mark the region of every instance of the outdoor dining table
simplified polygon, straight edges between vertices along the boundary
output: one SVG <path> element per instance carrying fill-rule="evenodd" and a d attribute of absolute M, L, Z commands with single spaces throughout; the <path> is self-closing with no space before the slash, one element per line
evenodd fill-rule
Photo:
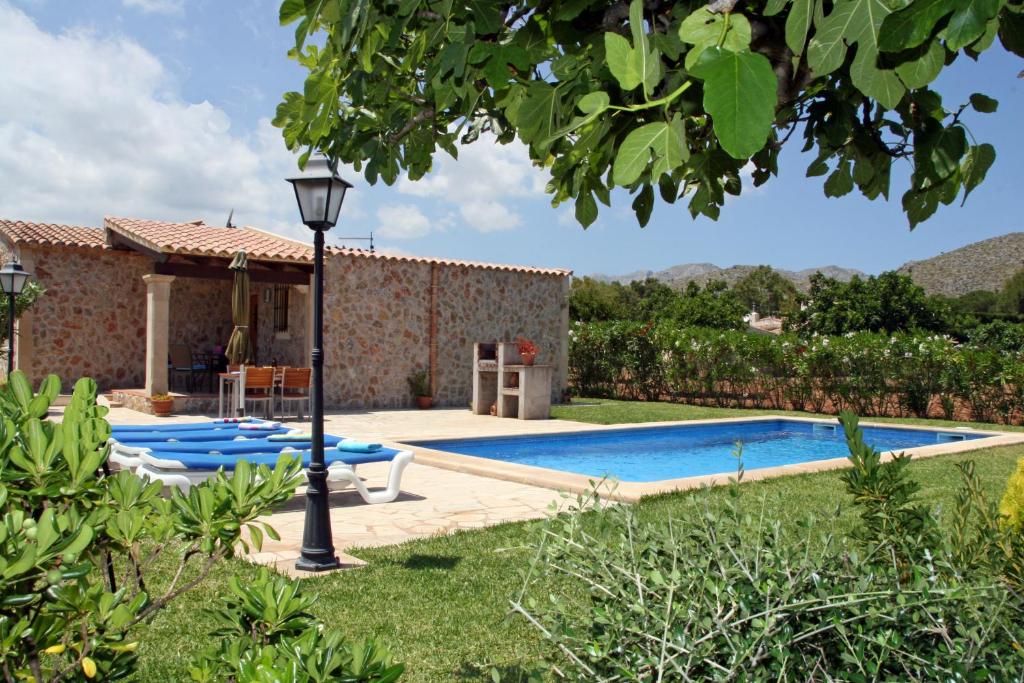
<path fill-rule="evenodd" d="M 245 373 L 240 371 L 218 373 L 218 418 L 244 416 L 245 408 L 244 400 L 245 392 Z M 227 409 L 229 414 L 225 415 L 225 386 L 228 388 L 229 404 Z M 266 418 L 273 419 L 273 401 L 271 399 Z M 280 375 L 275 371 L 274 378 L 274 385 L 277 386 L 281 381 Z M 237 410 L 234 415 L 230 414 L 232 409 Z"/>

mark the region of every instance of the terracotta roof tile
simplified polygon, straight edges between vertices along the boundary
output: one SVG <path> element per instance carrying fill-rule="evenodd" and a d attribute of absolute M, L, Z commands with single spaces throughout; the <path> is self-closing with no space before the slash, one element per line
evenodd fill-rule
<path fill-rule="evenodd" d="M 14 244 L 81 247 L 90 248 L 106 248 L 104 231 L 99 228 L 19 221 L 0 219 L 0 234 Z"/>
<path fill-rule="evenodd" d="M 230 258 L 239 250 L 245 250 L 250 259 L 269 261 L 311 263 L 313 256 L 312 245 L 253 228 L 226 228 L 206 225 L 200 221 L 188 222 L 172 222 L 113 217 L 104 219 L 105 228 L 154 251 L 169 253 Z M 107 248 L 105 229 L 7 220 L 0 219 L 0 234 L 15 244 L 101 248 Z M 396 254 L 340 247 L 328 247 L 328 253 L 401 262 L 432 264 L 471 268 L 561 276 L 572 275 L 570 270 Z"/>
<path fill-rule="evenodd" d="M 352 256 L 390 260 L 401 262 L 436 264 L 460 267 L 539 274 L 562 276 L 568 276 L 572 274 L 572 270 L 553 268 L 543 268 L 526 266 L 433 257 L 426 257 L 378 252 L 371 252 L 367 250 L 339 247 L 330 247 L 328 252 Z"/>
<path fill-rule="evenodd" d="M 228 258 L 243 249 L 251 260 L 311 263 L 313 256 L 312 246 L 253 228 L 230 228 L 205 225 L 200 221 L 182 223 L 112 217 L 106 217 L 103 222 L 106 228 L 156 251 L 167 253 L 222 257 Z"/>

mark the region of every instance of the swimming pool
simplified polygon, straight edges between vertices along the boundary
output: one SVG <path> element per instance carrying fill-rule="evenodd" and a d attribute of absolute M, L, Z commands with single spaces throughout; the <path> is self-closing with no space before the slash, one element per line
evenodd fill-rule
<path fill-rule="evenodd" d="M 846 457 L 848 453 L 842 427 L 836 424 L 784 419 L 771 419 L 613 429 L 542 435 L 415 441 L 412 445 L 440 451 L 556 470 L 597 478 L 607 476 L 625 482 L 648 482 L 736 471 L 736 460 L 732 454 L 737 441 L 742 442 L 744 468 L 750 470 Z M 900 450 L 941 443 L 979 439 L 991 435 L 966 431 L 898 428 L 863 426 L 865 442 L 882 451 Z"/>

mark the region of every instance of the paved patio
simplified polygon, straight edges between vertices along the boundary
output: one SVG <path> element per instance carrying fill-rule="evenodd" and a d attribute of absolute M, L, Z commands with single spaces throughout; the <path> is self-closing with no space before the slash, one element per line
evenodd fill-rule
<path fill-rule="evenodd" d="M 359 566 L 363 562 L 345 551 L 353 548 L 397 544 L 409 540 L 514 521 L 540 518 L 548 514 L 550 503 L 563 500 L 559 492 L 552 489 L 411 463 L 402 478 L 402 493 L 394 503 L 366 505 L 355 490 L 331 493 L 331 514 L 334 543 L 345 566 Z M 393 445 L 410 440 L 589 430 L 593 425 L 563 420 L 524 421 L 473 415 L 467 409 L 453 409 L 332 412 L 325 417 L 325 432 Z M 267 519 L 281 536 L 281 541 L 266 540 L 262 552 L 251 555 L 251 559 L 293 574 L 302 539 L 305 498 L 299 495 L 282 510 Z M 111 424 L 137 424 L 157 421 L 154 417 L 124 408 L 112 408 L 108 418 Z M 357 470 L 370 487 L 384 486 L 388 463 L 361 465 Z M 167 418 L 160 423 L 205 422 L 209 417 L 186 415 Z M 283 421 L 287 426 L 308 430 L 309 422 Z"/>

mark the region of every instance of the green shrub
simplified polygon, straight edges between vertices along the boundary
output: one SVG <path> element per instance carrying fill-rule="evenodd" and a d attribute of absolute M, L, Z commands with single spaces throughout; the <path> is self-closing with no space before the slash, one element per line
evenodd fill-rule
<path fill-rule="evenodd" d="M 274 469 L 239 463 L 230 479 L 223 472 L 183 494 L 176 489 L 163 498 L 160 483 L 148 483 L 126 471 L 105 475 L 111 429 L 105 418 L 107 409 L 96 404 L 96 383 L 86 378 L 77 382 L 60 424 L 44 419 L 61 386 L 58 377 L 49 376 L 35 395 L 20 370 L 0 390 L 0 672 L 6 681 L 116 680 L 131 674 L 135 668 L 138 626 L 205 579 L 217 563 L 251 546 L 259 549 L 265 534 L 277 539 L 274 529 L 260 519 L 291 498 L 301 480 L 301 462 L 283 455 Z M 264 613 L 286 610 L 287 582 L 264 579 Z M 268 659 L 258 680 L 284 680 L 289 672 Z M 171 579 L 153 577 L 151 569 L 162 558 L 178 568 Z M 253 643 L 243 643 L 235 652 L 253 659 L 264 652 Z M 384 674 L 350 680 L 394 680 Z M 312 635 L 305 642 L 321 643 Z M 257 680 L 240 675 L 236 680 Z M 344 647 L 331 639 L 331 647 Z"/>
<path fill-rule="evenodd" d="M 321 681 L 391 683 L 401 676 L 404 666 L 390 664 L 388 655 L 371 641 L 347 643 L 338 631 L 324 628 L 309 612 L 315 599 L 302 593 L 299 583 L 261 569 L 256 579 L 246 585 L 233 576 L 229 581 L 229 593 L 220 598 L 218 606 L 209 610 L 218 625 L 213 634 L 222 639 L 198 657 L 190 671 L 192 680 L 204 683 L 219 681 L 258 682 L 284 679 L 277 677 L 286 674 L 288 683 L 311 683 Z M 278 676 L 267 677 L 274 671 Z"/>
<path fill-rule="evenodd" d="M 963 469 L 962 523 L 943 529 L 935 512 L 921 506 L 902 458 L 888 466 L 859 438 L 855 419 L 844 418 L 854 466 L 845 479 L 862 518 L 855 536 L 812 533 L 812 522 L 785 529 L 762 500 L 750 499 L 737 484 L 724 502 L 700 492 L 680 515 L 663 523 L 640 522 L 632 506 L 615 506 L 587 514 L 559 515 L 548 522 L 513 610 L 527 618 L 553 645 L 552 663 L 572 680 L 1019 680 L 1024 674 L 1024 600 L 1009 576 L 1002 534 L 969 466 Z M 579 507 L 593 507 L 594 499 L 580 499 Z M 551 591 L 552 580 L 563 589 Z"/>
<path fill-rule="evenodd" d="M 743 331 L 623 322 L 574 324 L 570 330 L 569 379 L 576 395 L 652 400 L 667 396 L 675 400 L 727 406 L 783 409 L 850 410 L 862 415 L 928 416 L 938 409 L 949 419 L 956 417 L 958 406 L 968 407 L 974 420 L 1009 423 L 1021 420 L 1024 401 L 1024 351 L 1008 351 L 995 347 L 970 344 L 957 345 L 950 337 L 930 334 L 857 332 L 839 336 L 758 335 Z"/>

